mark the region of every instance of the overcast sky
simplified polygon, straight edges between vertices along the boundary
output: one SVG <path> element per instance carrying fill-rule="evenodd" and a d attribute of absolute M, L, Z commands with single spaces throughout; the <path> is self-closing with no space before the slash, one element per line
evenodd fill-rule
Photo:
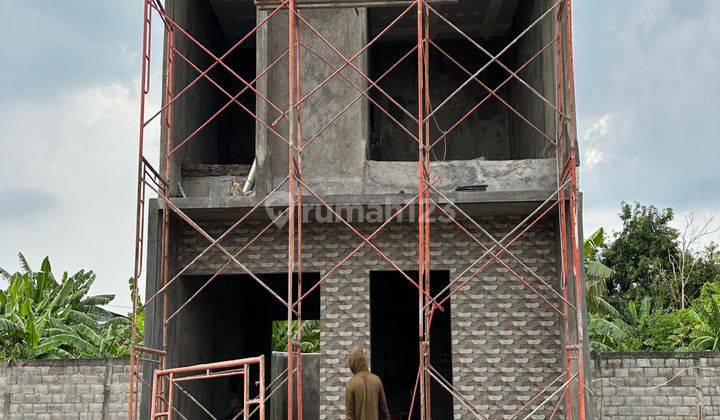
<path fill-rule="evenodd" d="M 0 14 L 5 17 L 0 32 L 0 267 L 17 270 L 17 252 L 23 252 L 35 267 L 45 255 L 51 256 L 55 270 L 94 269 L 98 276 L 94 292 L 117 293 L 117 306 L 128 305 L 127 279 L 132 274 L 133 260 L 139 57 L 142 4 L 140 0 L 89 1 L 85 0 L 0 0 Z M 583 164 L 581 179 L 585 198 L 585 229 L 589 232 L 600 226 L 617 230 L 619 202 L 623 200 L 674 208 L 679 215 L 693 210 L 699 219 L 720 213 L 720 138 L 720 0 L 575 0 L 575 47 L 578 118 Z M 153 157 L 158 142 L 153 134 L 148 149 Z"/>

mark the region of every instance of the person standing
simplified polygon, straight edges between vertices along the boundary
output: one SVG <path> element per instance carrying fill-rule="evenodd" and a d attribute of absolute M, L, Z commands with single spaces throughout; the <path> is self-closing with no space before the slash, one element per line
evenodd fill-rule
<path fill-rule="evenodd" d="M 390 418 L 382 382 L 378 376 L 369 372 L 368 368 L 368 364 L 363 347 L 357 346 L 351 352 L 348 361 L 348 366 L 354 376 L 347 382 L 346 389 L 346 420 L 389 420 Z"/>

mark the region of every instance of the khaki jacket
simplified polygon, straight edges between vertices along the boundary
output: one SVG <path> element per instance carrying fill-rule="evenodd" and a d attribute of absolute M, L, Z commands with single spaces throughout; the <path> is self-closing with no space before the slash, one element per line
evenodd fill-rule
<path fill-rule="evenodd" d="M 346 388 L 346 420 L 389 420 L 389 413 L 385 397 L 383 386 L 379 377 L 373 374 L 368 371 L 368 364 L 362 347 L 357 347 L 351 351 L 348 361 L 348 366 L 354 375 L 348 382 Z"/>

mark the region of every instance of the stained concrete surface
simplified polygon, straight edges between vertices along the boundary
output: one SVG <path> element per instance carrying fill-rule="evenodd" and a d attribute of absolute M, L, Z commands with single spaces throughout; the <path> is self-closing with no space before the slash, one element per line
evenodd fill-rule
<path fill-rule="evenodd" d="M 320 419 L 320 397 L 319 393 L 320 383 L 320 361 L 323 356 L 319 353 L 303 353 L 302 358 L 303 402 L 303 419 Z M 287 413 L 287 385 L 283 384 L 277 390 L 270 399 L 269 408 L 269 420 L 285 420 L 288 418 Z M 285 377 L 287 366 L 287 353 L 273 351 L 270 364 L 271 368 L 271 378 Z M 297 399 L 294 400 L 294 413 L 297 409 Z"/>

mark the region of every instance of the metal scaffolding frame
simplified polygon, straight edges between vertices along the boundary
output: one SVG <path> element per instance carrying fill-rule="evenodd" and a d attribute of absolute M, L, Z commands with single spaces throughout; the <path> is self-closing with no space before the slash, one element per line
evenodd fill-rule
<path fill-rule="evenodd" d="M 151 418 L 173 417 L 171 413 L 176 412 L 181 417 L 186 418 L 174 406 L 173 392 L 176 388 L 210 417 L 214 418 L 213 414 L 178 383 L 191 381 L 208 380 L 233 376 L 242 376 L 244 393 L 242 408 L 235 414 L 234 418 L 238 418 L 242 415 L 244 420 L 248 420 L 251 415 L 258 411 L 260 418 L 265 418 L 265 388 L 264 381 L 265 367 L 264 356 L 183 367 L 164 369 L 155 369 L 153 373 L 150 413 Z M 253 373 L 253 366 L 257 366 L 258 382 L 258 395 L 254 398 L 250 398 L 251 377 Z M 168 389 L 167 399 L 163 393 L 163 389 Z M 257 406 L 256 410 L 251 410 L 251 406 Z"/>
<path fill-rule="evenodd" d="M 288 418 L 302 418 L 302 386 L 301 329 L 294 330 L 288 321 L 288 367 L 265 388 L 263 381 L 265 361 L 262 357 L 180 368 L 167 366 L 168 323 L 230 265 L 238 267 L 287 308 L 287 321 L 302 320 L 302 301 L 336 272 L 363 247 L 369 247 L 417 289 L 419 363 L 410 411 L 418 404 L 421 420 L 431 419 L 431 381 L 435 381 L 475 418 L 489 418 L 432 366 L 429 342 L 433 315 L 489 265 L 497 262 L 563 319 L 564 372 L 531 398 L 512 418 L 530 418 L 542 408 L 553 406 L 549 419 L 564 411 L 564 417 L 583 420 L 589 415 L 587 404 L 586 346 L 579 221 L 578 172 L 572 45 L 571 0 L 557 0 L 496 55 L 489 52 L 438 11 L 438 4 L 427 0 L 355 2 L 371 7 L 402 3 L 405 9 L 354 55 L 345 56 L 303 16 L 302 7 L 345 7 L 349 2 L 259 1 L 270 11 L 255 27 L 221 56 L 215 55 L 168 14 L 159 0 L 143 0 L 144 10 L 136 218 L 135 279 L 142 277 L 147 189 L 155 193 L 162 204 L 160 235 L 161 264 L 159 272 L 161 286 L 144 304 L 162 301 L 161 348 L 141 347 L 133 328 L 130 385 L 129 420 L 137 419 L 141 387 L 151 388 L 152 418 L 186 417 L 173 406 L 175 388 L 209 414 L 207 409 L 177 384 L 183 375 L 201 372 L 188 378 L 201 379 L 229 375 L 244 375 L 245 392 L 242 415 L 246 419 L 257 410 L 261 420 L 265 417 L 264 403 L 280 386 L 287 386 Z M 431 176 L 431 151 L 492 97 L 500 102 L 551 146 L 557 158 L 557 189 L 504 237 L 497 239 L 437 188 Z M 417 145 L 417 194 L 366 237 L 302 180 L 302 153 L 360 99 L 375 105 Z M 172 201 L 169 186 L 173 184 L 171 157 L 224 111 L 236 104 L 269 133 L 271 139 L 285 143 L 288 149 L 288 176 L 219 237 L 213 237 Z M 341 259 L 310 288 L 303 291 L 303 196 L 313 197 L 361 240 L 359 245 Z M 431 295 L 430 213 L 440 212 L 475 243 L 483 253 L 438 294 Z M 288 217 L 287 297 L 280 296 L 237 258 L 281 217 Z M 561 269 L 560 290 L 556 289 L 509 250 L 510 246 L 550 213 L 558 215 Z M 288 50 L 249 82 L 222 61 L 272 19 L 288 16 Z M 415 12 L 417 24 L 416 44 L 375 81 L 353 62 L 362 55 L 402 18 Z M 173 103 L 201 80 L 207 80 L 228 98 L 227 103 L 182 140 L 173 138 Z M 393 220 L 409 208 L 417 205 L 417 281 L 406 273 L 373 243 L 373 239 Z M 359 92 L 356 97 L 313 135 L 303 135 L 300 117 L 306 100 L 335 78 L 342 78 Z M 237 252 L 233 254 L 220 243 L 263 205 L 270 196 L 287 187 L 288 207 Z M 168 289 L 209 250 L 219 250 L 228 261 L 187 300 L 175 308 L 169 308 Z M 206 248 L 173 276 L 169 275 L 169 237 L 171 215 L 185 222 L 209 242 Z M 555 114 L 555 133 L 551 136 L 529 120 L 497 93 L 511 80 L 520 83 Z M 430 38 L 430 16 L 442 22 L 490 58 L 479 70 L 468 69 Z M 151 36 L 154 17 L 159 19 L 165 30 L 165 73 L 163 106 L 147 119 L 146 100 L 150 87 Z M 430 102 L 429 55 L 433 49 L 456 66 L 469 78 L 434 109 Z M 379 86 L 380 81 L 414 54 L 417 64 L 417 111 L 406 110 Z M 501 62 L 502 55 L 544 19 L 555 19 L 556 36 L 517 68 L 511 69 Z M 477 84 L 488 93 L 436 139 L 431 137 L 430 120 L 469 84 Z M 529 64 L 547 52 L 554 52 L 556 90 L 554 99 L 545 98 L 519 75 Z M 275 104 L 254 86 L 271 70 L 288 57 L 288 104 Z M 144 156 L 144 135 L 149 124 L 158 117 L 166 139 L 163 171 L 156 170 Z M 311 91 L 303 93 L 301 56 L 306 52 L 329 66 L 333 72 Z M 237 99 L 248 90 L 280 115 L 276 121 L 265 121 Z M 182 37 L 208 55 L 213 64 L 202 70 L 176 46 L 176 40 Z M 238 94 L 229 92 L 208 74 L 219 65 L 231 74 L 244 86 Z M 369 94 L 374 90 L 414 122 L 416 132 L 407 129 Z M 343 64 L 335 65 L 301 39 L 300 27 L 321 41 Z M 197 72 L 195 79 L 179 90 L 175 85 L 173 68 L 179 59 Z M 488 87 L 478 76 L 494 63 L 509 73 L 497 88 Z M 249 366 L 258 364 L 260 372 L 260 396 L 249 398 Z M 470 223 L 493 243 L 489 247 L 465 226 Z M 142 363 L 153 366 L 152 385 L 143 378 Z M 288 122 L 287 136 L 277 132 L 274 127 L 280 119 Z M 520 265 L 526 273 L 517 273 L 503 259 L 504 255 Z M 137 282 L 133 288 L 133 316 L 139 311 Z M 343 73 L 350 69 L 367 87 L 354 82 Z M 457 212 L 452 216 L 438 204 L 438 198 Z M 550 300 L 538 289 L 542 287 L 554 296 Z M 255 404 L 256 410 L 249 414 L 249 406 Z"/>

